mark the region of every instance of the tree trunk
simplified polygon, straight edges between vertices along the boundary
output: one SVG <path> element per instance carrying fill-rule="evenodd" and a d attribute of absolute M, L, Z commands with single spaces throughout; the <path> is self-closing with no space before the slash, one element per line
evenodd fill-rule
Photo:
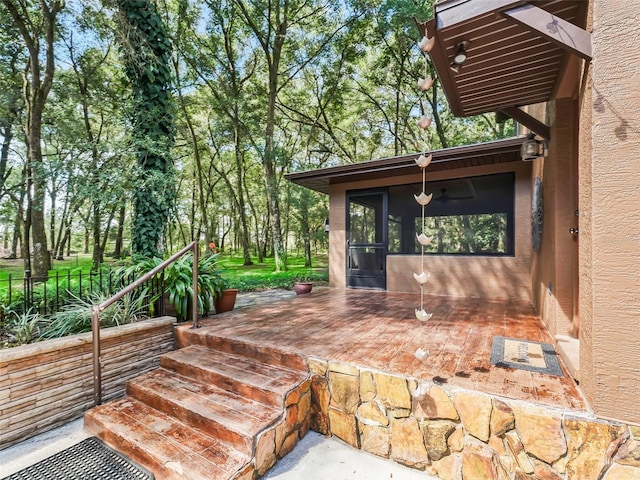
<path fill-rule="evenodd" d="M 31 199 L 29 194 L 26 195 L 27 203 L 27 207 L 25 213 L 25 220 L 23 224 L 24 228 L 22 248 L 23 248 L 22 255 L 24 266 L 25 272 L 29 271 L 29 276 L 33 275 L 32 274 L 31 255 L 31 244 L 30 240 L 31 236 L 31 226 L 32 222 L 31 217 L 32 204 Z"/>
<path fill-rule="evenodd" d="M 118 226 L 114 250 L 114 258 L 118 259 L 122 258 L 123 240 L 124 230 L 124 226 L 126 215 L 126 204 L 122 203 L 120 207 L 118 221 Z"/>
<path fill-rule="evenodd" d="M 304 188 L 301 192 L 300 205 L 299 203 L 300 225 L 304 245 L 305 267 L 312 267 L 311 248 L 311 240 L 309 220 L 309 206 L 311 202 L 311 194 L 308 189 Z"/>
<path fill-rule="evenodd" d="M 133 199 L 132 252 L 147 257 L 159 256 L 166 250 L 164 233 L 175 199 L 175 182 L 171 152 L 175 139 L 175 106 L 172 92 L 173 88 L 171 65 L 172 42 L 162 18 L 157 11 L 155 2 L 148 0 L 134 2 L 120 0 L 116 2 L 119 12 L 121 43 L 126 75 L 132 86 L 132 111 L 133 139 L 139 173 Z"/>
<path fill-rule="evenodd" d="M 63 209 L 63 211 L 58 231 L 58 235 L 56 237 L 56 241 L 53 245 L 52 252 L 52 258 L 60 260 L 64 258 L 62 254 L 64 229 L 67 221 L 68 209 L 68 195 Z"/>
<path fill-rule="evenodd" d="M 51 267 L 46 233 L 45 204 L 46 178 L 42 178 L 41 124 L 42 112 L 42 106 L 36 104 L 29 113 L 30 133 L 28 141 L 28 153 L 31 181 L 33 195 L 29 204 L 29 214 L 33 253 L 33 258 L 30 263 L 33 278 L 45 278 Z"/>
<path fill-rule="evenodd" d="M 19 202 L 16 214 L 14 221 L 14 225 L 13 234 L 11 245 L 11 250 L 8 258 L 14 259 L 18 258 L 18 245 L 20 245 L 21 251 L 21 256 L 24 249 L 24 244 L 22 235 L 24 231 L 24 217 L 23 219 L 24 211 L 22 206 L 22 202 Z"/>
<path fill-rule="evenodd" d="M 29 12 L 21 3 L 14 0 L 1 0 L 11 15 L 21 35 L 29 54 L 28 70 L 25 74 L 24 96 L 27 114 L 27 160 L 32 188 L 32 194 L 28 212 L 29 226 L 27 233 L 32 229 L 33 249 L 33 262 L 30 262 L 35 277 L 46 277 L 50 268 L 50 257 L 47 244 L 45 217 L 45 201 L 46 179 L 40 175 L 46 170 L 42 168 L 41 133 L 43 110 L 52 85 L 55 65 L 54 50 L 54 41 L 57 15 L 64 7 L 64 0 L 55 0 L 48 4 L 45 0 L 41 0 L 39 12 L 42 16 L 41 23 L 29 17 Z M 44 44 L 44 52 L 40 48 Z M 27 257 L 29 248 L 27 243 Z"/>
<path fill-rule="evenodd" d="M 84 231 L 84 253 L 86 254 L 90 253 L 90 233 L 91 233 L 85 222 Z"/>
<path fill-rule="evenodd" d="M 50 200 L 49 225 L 49 232 L 51 248 L 51 254 L 54 258 L 55 250 L 55 241 L 56 237 L 55 233 L 56 227 L 56 204 L 57 196 L 55 186 L 51 189 L 51 191 L 49 196 Z"/>
<path fill-rule="evenodd" d="M 70 226 L 66 228 L 65 235 L 65 236 L 67 247 L 67 256 L 68 258 L 71 254 L 71 230 Z M 63 241 L 63 247 L 64 245 L 65 241 L 64 243 Z"/>
<path fill-rule="evenodd" d="M 192 190 L 192 229 L 191 236 L 193 241 L 196 238 L 200 238 L 199 231 L 197 237 L 194 236 L 194 224 L 196 203 L 195 198 L 196 194 L 196 190 L 195 186 L 197 185 L 197 195 L 201 218 L 201 224 L 204 228 L 205 238 L 208 244 L 213 238 L 213 233 L 210 228 L 210 223 L 208 220 L 203 182 L 203 171 L 200 150 L 197 136 L 190 116 L 187 110 L 182 93 L 182 86 L 180 80 L 180 67 L 177 63 L 177 59 L 173 61 L 179 103 L 188 129 L 193 150 L 195 163 L 194 174 L 194 187 Z"/>
<path fill-rule="evenodd" d="M 92 270 L 97 271 L 103 259 L 101 248 L 101 226 L 102 214 L 99 202 L 96 198 L 93 203 L 92 228 L 93 245 L 92 262 Z"/>
<path fill-rule="evenodd" d="M 445 232 L 444 228 L 441 224 L 441 221 L 439 217 L 435 217 L 435 224 L 437 232 L 438 239 L 438 243 L 437 250 L 438 254 L 442 254 L 444 251 L 444 236 Z"/>
<path fill-rule="evenodd" d="M 13 135 L 12 123 L 9 123 L 4 129 L 1 133 L 3 138 L 2 145 L 0 148 L 0 199 L 2 199 L 4 192 L 4 186 L 7 176 L 8 178 L 7 168 L 8 160 L 8 156 Z"/>
<path fill-rule="evenodd" d="M 275 166 L 274 134 L 275 126 L 275 115 L 277 91 L 277 78 L 278 74 L 276 65 L 276 71 L 270 72 L 269 91 L 269 97 L 265 138 L 265 151 L 263 159 L 263 170 L 265 177 L 265 182 L 268 206 L 271 219 L 271 232 L 272 236 L 275 268 L 276 272 L 287 270 L 287 265 L 286 254 L 283 243 L 277 181 Z"/>
<path fill-rule="evenodd" d="M 57 260 L 64 260 L 64 253 L 65 245 L 67 245 L 67 241 L 70 245 L 70 242 L 68 242 L 71 232 L 70 226 L 65 223 L 66 227 L 60 233 L 59 242 L 56 251 L 55 255 Z M 70 254 L 67 250 L 67 256 Z M 70 250 L 70 247 L 67 249 Z"/>
<path fill-rule="evenodd" d="M 462 215 L 462 225 L 464 233 L 463 239 L 466 244 L 467 250 L 470 253 L 476 253 L 476 247 L 473 234 L 473 231 L 470 225 L 469 218 L 467 215 Z"/>
<path fill-rule="evenodd" d="M 113 208 L 110 212 L 109 217 L 102 239 L 100 246 L 101 256 L 101 260 L 100 264 L 104 262 L 104 252 L 106 251 L 106 247 L 108 240 L 109 235 L 113 220 L 115 217 L 116 212 L 116 208 Z"/>
<path fill-rule="evenodd" d="M 3 139 L 0 149 L 0 201 L 5 193 L 4 186 L 11 169 L 7 170 L 8 159 L 11 143 L 13 139 L 14 125 L 16 124 L 21 113 L 21 109 L 19 100 L 21 96 L 20 82 L 17 80 L 20 76 L 20 69 L 17 64 L 19 56 L 17 50 L 10 58 L 8 77 L 12 79 L 16 79 L 15 83 L 11 82 L 11 87 L 6 89 L 9 90 L 3 93 L 8 97 L 7 108 L 7 116 L 2 130 L 0 134 Z"/>
<path fill-rule="evenodd" d="M 264 16 L 268 23 L 268 32 L 261 32 L 257 24 L 253 22 L 246 5 L 242 0 L 236 0 L 248 25 L 259 40 L 268 66 L 268 96 L 265 131 L 264 150 L 262 161 L 268 208 L 270 220 L 276 271 L 282 271 L 287 269 L 286 252 L 284 248 L 281 225 L 281 216 L 278 197 L 278 190 L 275 164 L 276 156 L 274 145 L 275 118 L 280 74 L 279 68 L 287 33 L 289 19 L 287 15 L 289 11 L 289 3 L 285 0 L 282 5 L 279 0 L 268 4 L 268 9 L 264 12 Z"/>
<path fill-rule="evenodd" d="M 236 133 L 236 151 L 235 155 L 236 163 L 236 184 L 237 198 L 241 229 L 240 233 L 244 260 L 243 265 L 245 266 L 249 266 L 253 264 L 250 251 L 250 239 L 245 204 L 243 183 L 244 175 L 244 156 L 242 153 L 239 135 Z"/>

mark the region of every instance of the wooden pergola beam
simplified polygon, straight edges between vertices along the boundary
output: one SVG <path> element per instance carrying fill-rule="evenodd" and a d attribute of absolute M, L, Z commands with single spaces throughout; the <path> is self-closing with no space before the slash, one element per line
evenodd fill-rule
<path fill-rule="evenodd" d="M 540 8 L 530 4 L 524 4 L 524 5 L 511 9 L 502 12 L 504 16 L 513 20 L 519 24 L 529 28 L 560 47 L 573 53 L 588 61 L 592 59 L 591 34 L 579 27 Z"/>
<path fill-rule="evenodd" d="M 518 122 L 523 125 L 536 134 L 548 140 L 550 139 L 550 127 L 522 110 L 517 106 L 503 108 L 501 111 Z"/>

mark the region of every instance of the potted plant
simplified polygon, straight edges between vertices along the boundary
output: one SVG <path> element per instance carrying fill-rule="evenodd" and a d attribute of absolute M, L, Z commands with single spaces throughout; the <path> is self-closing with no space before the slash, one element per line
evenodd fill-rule
<path fill-rule="evenodd" d="M 238 291 L 238 289 L 223 288 L 220 293 L 216 298 L 214 302 L 214 305 L 216 313 L 221 313 L 233 310 L 235 303 Z"/>
<path fill-rule="evenodd" d="M 297 296 L 298 295 L 305 294 L 311 292 L 313 284 L 311 282 L 305 281 L 299 281 L 294 283 L 293 288 Z"/>
<path fill-rule="evenodd" d="M 183 256 L 164 269 L 164 291 L 170 304 L 175 308 L 176 317 L 180 321 L 190 320 L 191 316 L 191 311 L 193 288 L 193 257 L 190 253 Z M 220 296 L 225 287 L 225 283 L 217 269 L 218 254 L 212 254 L 199 258 L 198 265 L 198 290 L 197 294 L 198 312 L 204 315 L 209 314 L 213 309 L 215 300 Z M 127 274 L 133 273 L 140 274 L 152 270 L 163 261 L 158 258 L 140 260 L 126 270 Z"/>

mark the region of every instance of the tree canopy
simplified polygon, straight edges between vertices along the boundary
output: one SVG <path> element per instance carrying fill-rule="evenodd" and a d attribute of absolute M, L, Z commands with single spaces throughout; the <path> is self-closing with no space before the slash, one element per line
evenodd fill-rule
<path fill-rule="evenodd" d="M 286 251 L 310 252 L 328 248 L 323 228 L 328 208 L 327 197 L 285 182 L 283 174 L 495 139 L 513 133 L 513 124 L 499 125 L 489 116 L 461 119 L 452 116 L 428 56 L 418 49 L 419 33 L 412 17 L 431 17 L 433 0 L 412 1 L 234 0 L 114 0 L 108 1 L 0 0 L 0 247 L 1 255 L 32 259 L 38 274 L 46 273 L 50 256 L 58 259 L 73 250 L 92 252 L 96 269 L 106 254 L 122 257 L 132 252 L 150 256 L 167 254 L 195 239 L 215 243 L 217 250 L 240 253 L 248 265 L 253 257 L 275 256 L 277 268 L 286 269 Z M 425 93 L 417 87 L 418 78 L 434 76 L 434 86 Z M 433 117 L 433 127 L 422 131 L 415 123 L 423 114 Z"/>

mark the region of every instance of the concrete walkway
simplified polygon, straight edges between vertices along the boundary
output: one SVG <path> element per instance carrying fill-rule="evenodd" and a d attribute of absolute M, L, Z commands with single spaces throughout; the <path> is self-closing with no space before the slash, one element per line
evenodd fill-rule
<path fill-rule="evenodd" d="M 311 430 L 298 444 L 293 451 L 282 459 L 262 478 L 266 479 L 289 480 L 388 480 L 392 479 L 405 480 L 438 480 L 434 477 L 426 476 L 424 472 L 408 468 L 389 460 L 384 459 L 354 448 L 334 437 L 327 438 Z"/>
<path fill-rule="evenodd" d="M 0 451 L 0 478 L 4 478 L 23 469 L 76 444 L 91 436 L 90 432 L 85 432 L 83 428 L 83 419 L 79 418 L 61 427 L 48 431 L 5 449 Z"/>
<path fill-rule="evenodd" d="M 276 464 L 263 478 L 282 480 L 386 480 L 391 479 L 414 480 L 426 480 L 433 479 L 420 471 L 414 470 L 356 449 L 333 437 L 327 438 L 311 430 L 298 444 L 292 452 Z M 77 443 L 91 435 L 83 429 L 82 418 L 58 428 L 49 431 L 6 449 L 0 451 L 0 479 L 7 477 Z"/>
<path fill-rule="evenodd" d="M 238 293 L 236 301 L 235 308 L 239 308 L 251 305 L 259 305 L 293 297 L 297 294 L 292 290 L 280 289 L 269 289 L 271 290 L 266 290 L 250 292 L 244 292 Z"/>

